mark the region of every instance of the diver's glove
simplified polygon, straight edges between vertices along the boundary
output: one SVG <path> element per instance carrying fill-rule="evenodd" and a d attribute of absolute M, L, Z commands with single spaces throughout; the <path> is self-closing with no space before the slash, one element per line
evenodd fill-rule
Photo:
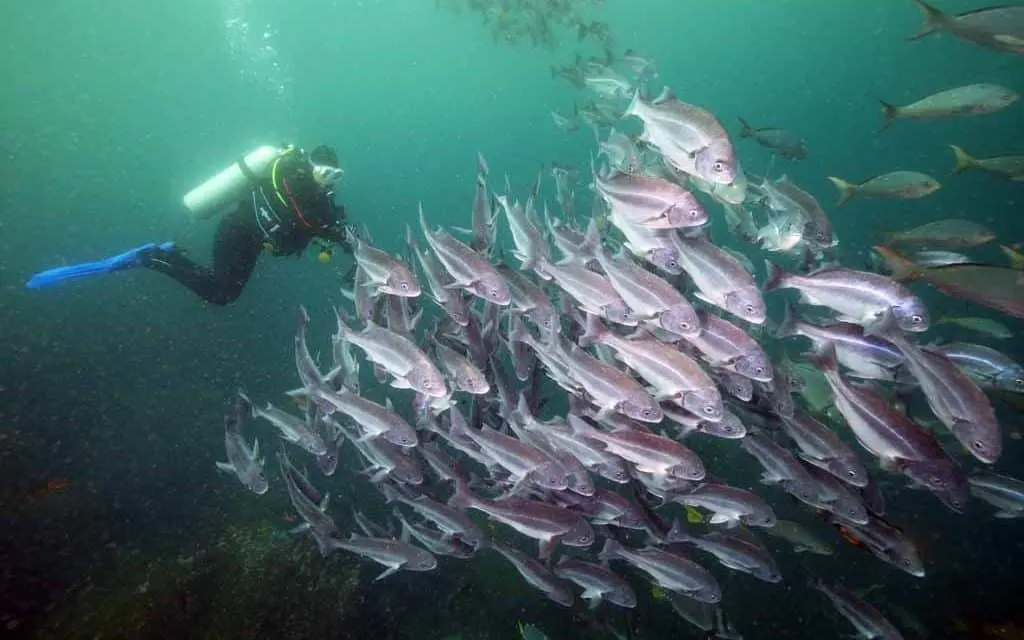
<path fill-rule="evenodd" d="M 172 242 L 158 243 L 149 243 L 102 260 L 55 268 L 35 274 L 26 282 L 26 287 L 30 289 L 40 289 L 49 287 L 65 281 L 75 279 L 137 267 L 145 266 L 153 253 L 160 251 L 172 251 L 176 245 Z"/>

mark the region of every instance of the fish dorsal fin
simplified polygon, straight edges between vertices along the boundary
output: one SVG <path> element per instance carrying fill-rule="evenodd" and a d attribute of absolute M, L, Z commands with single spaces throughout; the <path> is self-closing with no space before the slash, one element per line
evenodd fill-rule
<path fill-rule="evenodd" d="M 676 101 L 677 99 L 668 86 L 664 86 L 662 90 L 659 94 L 651 103 L 653 105 L 660 105 L 670 101 Z"/>

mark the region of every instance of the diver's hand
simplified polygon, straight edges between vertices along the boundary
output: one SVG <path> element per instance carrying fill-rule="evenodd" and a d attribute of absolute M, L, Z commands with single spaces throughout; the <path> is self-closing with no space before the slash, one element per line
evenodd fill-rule
<path fill-rule="evenodd" d="M 341 236 L 344 245 L 348 247 L 350 251 L 353 250 L 359 238 L 357 226 L 351 223 L 345 223 L 341 225 Z"/>

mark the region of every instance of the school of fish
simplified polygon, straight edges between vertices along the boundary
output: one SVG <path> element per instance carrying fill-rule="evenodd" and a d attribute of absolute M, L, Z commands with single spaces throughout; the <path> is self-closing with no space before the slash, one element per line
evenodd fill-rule
<path fill-rule="evenodd" d="M 666 88 L 655 95 L 656 64 L 633 50 L 551 70 L 593 97 L 586 109 L 552 116 L 557 127 L 572 131 L 584 120 L 598 139 L 590 167 L 551 166 L 518 196 L 506 178 L 498 194 L 481 155 L 466 229 L 431 226 L 431 202 L 422 202 L 401 252 L 387 252 L 362 237 L 355 250 L 356 278 L 345 308 L 334 308 L 330 366 L 317 362 L 306 339 L 311 317 L 302 308 L 293 344 L 299 385 L 286 394 L 299 413 L 252 401 L 241 391 L 225 421 L 226 463 L 217 463 L 257 496 L 269 490 L 258 442 L 250 447 L 242 431 L 248 415 L 268 420 L 282 440 L 278 479 L 321 554 L 352 552 L 382 566 L 378 581 L 398 571 L 460 570 L 455 565 L 438 566 L 438 555 L 466 561 L 489 551 L 499 554 L 538 592 L 567 608 L 580 598 L 592 606 L 635 607 L 643 579 L 667 593 L 677 611 L 717 637 L 740 637 L 722 615 L 730 600 L 715 576 L 723 568 L 768 583 L 809 582 L 863 638 L 902 638 L 900 631 L 868 600 L 828 576 L 782 575 L 773 556 L 779 553 L 831 554 L 831 545 L 802 524 L 777 518 L 773 505 L 794 500 L 841 532 L 835 543 L 853 542 L 896 570 L 925 579 L 929 562 L 885 507 L 885 493 L 918 489 L 958 517 L 973 499 L 993 505 L 998 519 L 1024 516 L 1024 482 L 995 471 L 1008 441 L 997 417 L 998 393 L 1024 393 L 1024 368 L 989 343 L 1012 335 L 1004 323 L 1024 317 L 1024 273 L 1019 262 L 1003 265 L 976 262 L 962 252 L 995 240 L 993 232 L 970 220 L 946 219 L 885 235 L 870 271 L 834 261 L 840 241 L 820 200 L 784 176 L 765 179 L 743 170 L 741 140 L 762 144 L 783 162 L 804 160 L 812 150 L 792 131 L 742 122 L 732 134 L 707 105 L 693 105 Z M 916 0 L 927 20 L 917 38 L 938 31 L 1009 54 L 1024 54 L 1024 8 L 996 8 L 954 16 Z M 346 448 L 394 514 L 394 522 L 348 521 L 294 458 L 312 457 L 321 476 L 333 475 Z M 883 129 L 900 120 L 979 116 L 1012 107 L 1020 96 L 1003 86 L 976 84 L 939 91 L 905 107 L 883 103 Z M 839 190 L 838 207 L 853 198 L 937 198 L 938 180 L 913 170 L 901 169 L 855 182 L 826 175 Z M 956 173 L 972 167 L 1015 182 L 1023 179 L 1021 155 L 977 160 L 955 146 Z M 934 317 L 920 298 L 920 282 L 968 303 L 979 317 Z M 945 323 L 975 331 L 986 343 L 936 342 L 927 333 Z M 580 214 L 575 201 L 577 182 L 594 194 L 589 213 Z M 553 202 L 543 187 L 551 175 Z M 785 310 L 773 322 L 768 309 Z"/>

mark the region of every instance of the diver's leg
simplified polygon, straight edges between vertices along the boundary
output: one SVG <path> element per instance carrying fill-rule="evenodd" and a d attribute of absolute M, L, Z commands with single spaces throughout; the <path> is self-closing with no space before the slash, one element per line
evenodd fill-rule
<path fill-rule="evenodd" d="M 252 274 L 263 248 L 263 241 L 252 221 L 252 216 L 247 214 L 247 210 L 243 208 L 226 217 L 218 227 L 213 248 L 213 270 L 217 284 L 216 287 L 220 300 L 217 304 L 227 304 L 238 298 Z"/>
<path fill-rule="evenodd" d="M 221 219 L 215 235 L 213 253 L 213 269 L 205 268 L 186 257 L 179 251 L 155 251 L 145 258 L 146 266 L 171 277 L 191 290 L 201 298 L 213 304 L 225 305 L 237 299 L 249 278 L 262 249 L 261 242 L 239 215 L 231 214 Z"/>

